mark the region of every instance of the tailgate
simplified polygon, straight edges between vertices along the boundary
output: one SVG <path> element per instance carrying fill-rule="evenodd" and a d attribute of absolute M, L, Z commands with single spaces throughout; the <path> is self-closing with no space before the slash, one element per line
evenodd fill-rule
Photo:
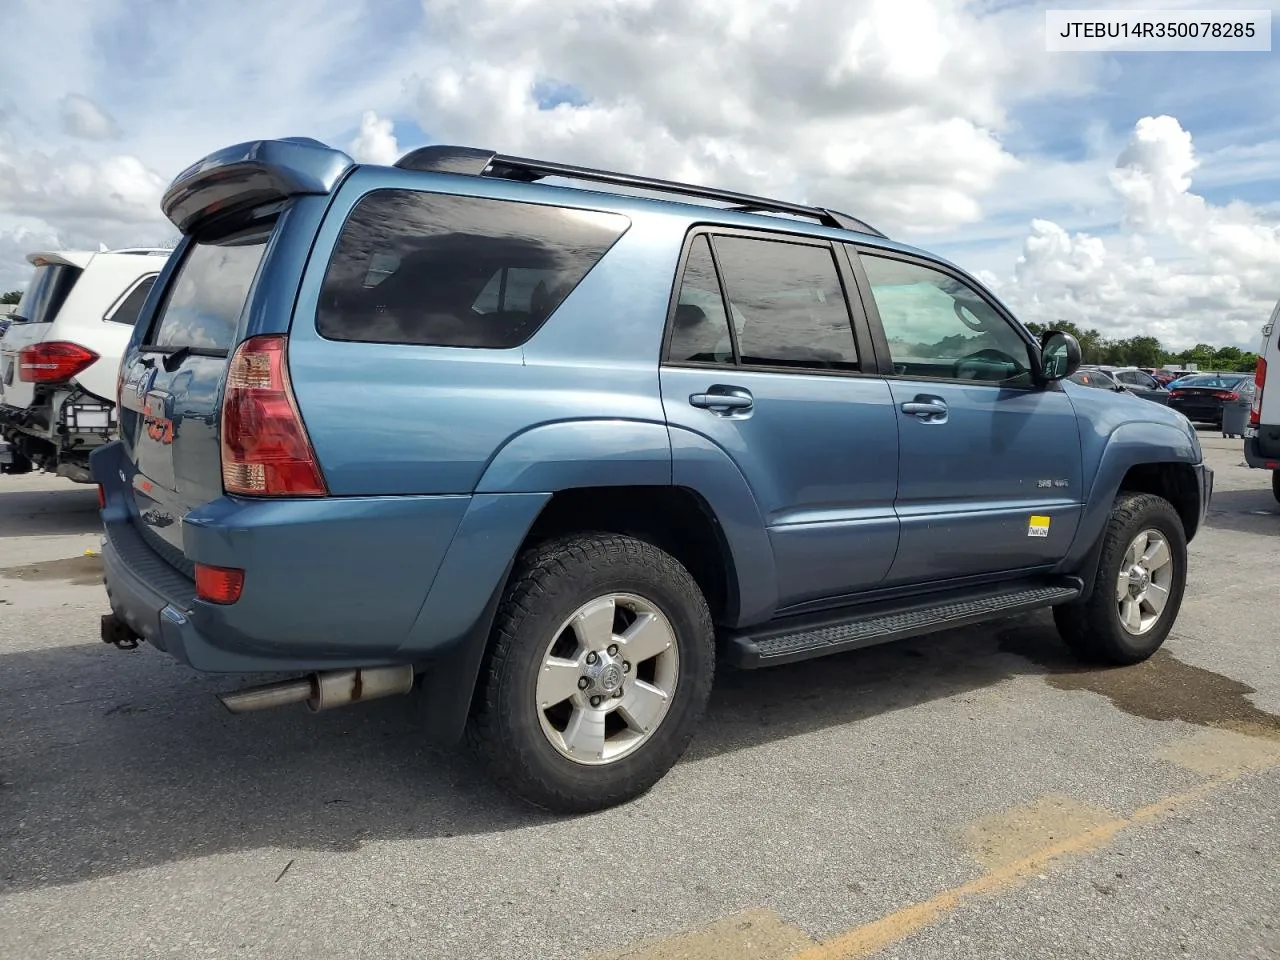
<path fill-rule="evenodd" d="M 157 311 L 139 345 L 130 348 L 122 372 L 119 431 L 125 454 L 135 470 L 129 482 L 135 506 L 134 521 L 151 546 L 177 567 L 190 571 L 183 552 L 182 521 L 189 511 L 222 495 L 219 418 L 222 388 L 231 348 L 238 342 L 242 316 L 271 232 L 270 225 L 217 240 L 191 242 L 185 249 Z"/>

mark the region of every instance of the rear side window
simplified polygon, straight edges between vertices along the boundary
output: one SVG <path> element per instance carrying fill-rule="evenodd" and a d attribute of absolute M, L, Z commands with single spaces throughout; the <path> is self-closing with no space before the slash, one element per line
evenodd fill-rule
<path fill-rule="evenodd" d="M 831 248 L 741 237 L 716 237 L 714 242 L 736 330 L 741 362 L 745 365 L 818 368 L 857 371 L 858 363 L 850 316 Z"/>
<path fill-rule="evenodd" d="M 667 362 L 726 364 L 802 370 L 858 371 L 859 364 L 848 304 L 830 246 L 745 237 L 699 235 L 692 240 L 680 285 L 667 353 Z"/>
<path fill-rule="evenodd" d="M 336 340 L 503 349 L 524 344 L 630 226 L 624 215 L 484 198 L 453 196 L 398 189 L 372 191 L 355 205 L 342 230 L 321 287 L 316 322 L 320 335 Z"/>
<path fill-rule="evenodd" d="M 143 305 L 155 282 L 157 276 L 153 275 L 145 278 L 133 287 L 113 311 L 108 314 L 107 320 L 132 326 L 136 321 Z"/>
<path fill-rule="evenodd" d="M 265 251 L 269 234 L 263 230 L 214 242 L 197 242 L 190 247 L 176 275 L 170 282 L 165 303 L 148 346 L 175 348 L 185 347 L 226 351 L 234 344 L 241 312 Z"/>

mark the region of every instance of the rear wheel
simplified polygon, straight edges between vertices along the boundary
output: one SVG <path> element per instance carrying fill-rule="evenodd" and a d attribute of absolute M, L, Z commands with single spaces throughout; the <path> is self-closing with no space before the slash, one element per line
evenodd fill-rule
<path fill-rule="evenodd" d="M 675 558 L 647 542 L 611 533 L 564 537 L 540 546 L 523 558 L 500 607 L 469 728 L 469 739 L 491 774 L 506 790 L 535 805 L 559 812 L 584 812 L 616 805 L 640 795 L 663 777 L 685 750 L 704 711 L 714 674 L 714 635 L 708 607 L 693 578 Z"/>
<path fill-rule="evenodd" d="M 1169 502 L 1151 494 L 1123 493 L 1116 499 L 1108 525 L 1092 591 L 1086 600 L 1054 607 L 1055 622 L 1063 639 L 1080 657 L 1092 662 L 1123 665 L 1146 660 L 1164 643 L 1178 614 L 1185 587 L 1187 552 L 1185 533 L 1179 515 Z"/>

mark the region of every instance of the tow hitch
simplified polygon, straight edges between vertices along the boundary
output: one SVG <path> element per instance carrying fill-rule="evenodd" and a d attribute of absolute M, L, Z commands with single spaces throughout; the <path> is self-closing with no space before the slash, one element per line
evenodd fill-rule
<path fill-rule="evenodd" d="M 123 650 L 129 650 L 136 649 L 141 638 L 123 621 L 113 613 L 102 616 L 100 629 L 102 641 Z"/>

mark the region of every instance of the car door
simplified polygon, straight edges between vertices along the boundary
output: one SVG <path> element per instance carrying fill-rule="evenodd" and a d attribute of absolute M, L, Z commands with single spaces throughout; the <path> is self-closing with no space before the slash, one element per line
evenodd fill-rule
<path fill-rule="evenodd" d="M 949 266 L 895 252 L 851 249 L 878 353 L 893 364 L 889 382 L 899 429 L 899 477 L 896 510 L 901 523 L 899 548 L 885 584 L 927 583 L 1034 569 L 1054 564 L 1064 556 L 1075 534 L 1081 509 L 1082 461 L 1079 428 L 1070 398 L 1059 385 L 1041 386 L 1035 369 L 1039 352 L 1030 336 L 963 274 Z"/>
<path fill-rule="evenodd" d="M 687 240 L 673 304 L 660 377 L 665 411 L 671 430 L 693 433 L 726 453 L 740 469 L 763 515 L 778 574 L 778 608 L 849 595 L 879 585 L 890 568 L 898 541 L 898 522 L 892 505 L 897 491 L 897 425 L 888 384 L 877 373 L 860 306 L 851 317 L 848 293 L 853 290 L 849 266 L 825 240 L 724 230 L 696 232 Z M 681 483 L 680 443 L 676 443 L 675 481 Z"/>

